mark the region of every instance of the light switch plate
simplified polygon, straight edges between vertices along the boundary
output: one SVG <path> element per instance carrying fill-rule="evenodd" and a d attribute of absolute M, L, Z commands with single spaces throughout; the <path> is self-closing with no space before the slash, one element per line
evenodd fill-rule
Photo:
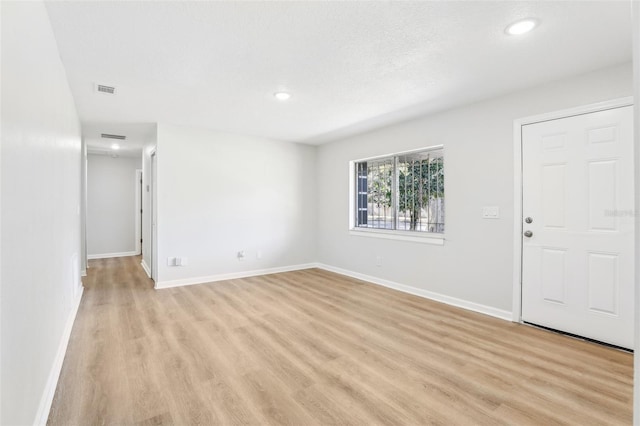
<path fill-rule="evenodd" d="M 500 217 L 499 214 L 499 207 L 497 206 L 484 206 L 482 210 L 482 217 L 485 219 L 496 219 Z"/>

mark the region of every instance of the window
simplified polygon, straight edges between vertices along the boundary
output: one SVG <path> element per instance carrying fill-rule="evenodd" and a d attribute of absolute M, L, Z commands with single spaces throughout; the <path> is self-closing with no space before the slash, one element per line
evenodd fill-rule
<path fill-rule="evenodd" d="M 355 195 L 354 229 L 364 229 L 362 228 L 396 231 L 411 231 L 427 233 L 444 233 L 444 184 L 443 151 L 442 146 L 413 152 L 396 154 L 384 157 L 354 162 L 355 178 Z"/>

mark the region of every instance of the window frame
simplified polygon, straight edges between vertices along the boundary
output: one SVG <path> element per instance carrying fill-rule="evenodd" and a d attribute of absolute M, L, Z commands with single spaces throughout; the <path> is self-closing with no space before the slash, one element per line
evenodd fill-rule
<path fill-rule="evenodd" d="M 358 186 L 356 168 L 358 163 L 383 159 L 388 158 L 395 158 L 400 156 L 422 152 L 435 151 L 441 150 L 443 159 L 445 155 L 444 145 L 440 144 L 416 149 L 357 159 L 349 161 L 349 234 L 355 236 L 377 238 L 395 240 L 438 245 L 444 245 L 446 228 L 443 233 L 397 229 L 366 228 L 357 226 L 357 218 L 358 214 L 357 207 Z M 446 172 L 445 174 L 445 187 L 446 185 Z M 397 173 L 394 166 L 394 174 Z M 445 197 L 445 207 L 446 205 L 446 195 Z M 398 213 L 394 211 L 394 216 Z"/>

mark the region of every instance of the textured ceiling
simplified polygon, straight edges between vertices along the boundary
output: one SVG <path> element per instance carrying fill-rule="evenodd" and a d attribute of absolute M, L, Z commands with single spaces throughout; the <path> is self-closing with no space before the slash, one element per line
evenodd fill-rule
<path fill-rule="evenodd" d="M 290 141 L 320 143 L 402 120 L 631 60 L 631 34 L 630 1 L 550 2 L 226 2 L 69 2 L 47 2 L 49 14 L 82 122 L 137 123 L 167 122 Z M 538 29 L 521 37 L 508 36 L 503 32 L 507 24 L 524 17 L 536 17 L 542 22 Z M 94 92 L 94 83 L 116 85 L 119 94 L 110 97 Z M 291 91 L 292 98 L 285 102 L 276 101 L 271 94 L 279 90 Z"/>

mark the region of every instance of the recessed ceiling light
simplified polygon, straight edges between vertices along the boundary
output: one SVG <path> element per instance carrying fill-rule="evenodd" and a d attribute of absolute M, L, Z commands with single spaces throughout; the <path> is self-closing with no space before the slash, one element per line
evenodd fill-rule
<path fill-rule="evenodd" d="M 276 92 L 275 94 L 274 92 L 274 97 L 279 100 L 283 101 L 288 100 L 291 96 L 291 94 L 286 92 Z"/>
<path fill-rule="evenodd" d="M 114 150 L 119 150 L 120 148 L 120 146 L 119 145 L 114 143 L 114 144 L 111 145 L 111 149 Z"/>
<path fill-rule="evenodd" d="M 538 24 L 538 20 L 529 18 L 522 20 L 518 21 L 511 24 L 505 29 L 505 32 L 510 35 L 520 35 L 528 32 L 534 29 Z"/>

